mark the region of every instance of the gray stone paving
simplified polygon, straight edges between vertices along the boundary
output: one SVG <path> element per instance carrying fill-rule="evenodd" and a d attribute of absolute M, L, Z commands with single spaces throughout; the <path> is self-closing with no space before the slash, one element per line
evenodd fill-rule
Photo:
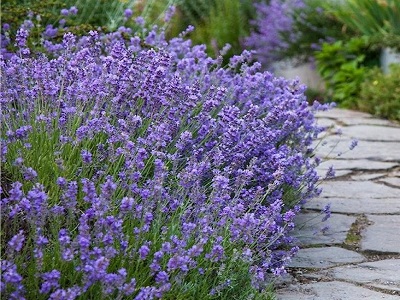
<path fill-rule="evenodd" d="M 400 263 L 400 259 L 388 259 L 379 261 L 363 263 L 332 268 L 321 272 L 321 276 L 328 276 L 337 280 L 342 280 L 351 281 L 360 284 L 366 284 L 373 287 L 386 289 L 392 291 L 400 291 L 400 276 L 399 278 Z"/>
<path fill-rule="evenodd" d="M 362 262 L 366 259 L 363 255 L 356 252 L 341 248 L 332 246 L 333 247 L 326 247 L 310 248 L 300 249 L 298 254 L 296 256 L 291 262 L 289 266 L 296 268 L 305 268 L 316 269 L 332 267 L 340 265 L 354 263 L 358 263 Z M 321 260 L 317 261 L 316 262 L 315 257 L 317 257 Z"/>
<path fill-rule="evenodd" d="M 371 225 L 366 228 L 362 235 L 361 249 L 365 251 L 372 251 L 385 252 L 400 253 L 400 215 L 367 215 L 368 220 L 371 221 Z M 399 270 L 399 280 L 400 278 L 400 268 Z"/>
<path fill-rule="evenodd" d="M 332 214 L 333 217 L 322 223 L 323 216 L 318 213 L 304 213 L 297 216 L 296 223 L 299 227 L 295 229 L 294 235 L 299 241 L 301 245 L 335 245 L 344 243 L 350 226 L 355 222 L 356 218 L 355 216 L 350 216 L 339 214 Z M 329 231 L 320 231 L 325 227 L 329 227 Z"/>
<path fill-rule="evenodd" d="M 350 214 L 361 214 L 365 213 L 370 214 L 400 214 L 400 203 L 399 198 L 387 198 L 383 199 L 367 198 L 352 198 L 350 202 L 348 198 L 318 198 L 308 202 L 305 206 L 305 208 L 315 210 L 322 210 L 326 205 L 331 204 L 331 211 L 335 213 Z"/>
<path fill-rule="evenodd" d="M 289 274 L 277 284 L 277 300 L 315 300 L 400 299 L 400 125 L 384 120 L 375 118 L 368 114 L 348 110 L 335 109 L 318 114 L 318 124 L 329 127 L 328 132 L 319 142 L 315 143 L 317 156 L 321 158 L 322 162 L 317 169 L 319 175 L 323 178 L 331 165 L 336 170 L 336 177 L 322 180 L 320 185 L 324 192 L 317 198 L 309 201 L 304 207 L 303 213 L 297 217 L 294 235 L 298 240 L 301 248 L 288 267 Z M 319 212 L 330 204 L 331 217 L 326 221 L 322 222 L 323 215 Z M 358 146 L 350 151 L 349 147 L 353 139 L 358 140 Z M 338 129 L 342 130 L 340 134 L 336 134 Z"/>
<path fill-rule="evenodd" d="M 337 281 L 332 281 L 328 282 L 320 282 L 309 284 L 303 284 L 300 288 L 296 287 L 287 288 L 282 290 L 282 293 L 278 293 L 277 298 L 279 300 L 377 300 L 381 299 L 388 300 L 399 300 L 400 296 L 391 295 L 374 291 L 373 290 L 345 282 Z"/>

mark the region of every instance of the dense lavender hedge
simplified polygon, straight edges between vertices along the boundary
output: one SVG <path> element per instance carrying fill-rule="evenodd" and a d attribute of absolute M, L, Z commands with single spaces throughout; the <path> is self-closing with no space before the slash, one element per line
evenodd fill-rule
<path fill-rule="evenodd" d="M 108 297 L 134 299 L 205 299 L 237 297 L 249 286 L 260 292 L 272 281 L 271 276 L 284 273 L 286 264 L 298 249 L 290 235 L 294 226 L 293 219 L 304 202 L 318 193 L 315 166 L 318 162 L 311 158 L 311 143 L 320 131 L 315 122 L 313 112 L 318 106 L 308 107 L 303 88 L 298 82 L 276 78 L 270 73 L 258 73 L 259 63 L 249 67 L 250 52 L 232 58 L 229 66 L 221 68 L 221 60 L 208 57 L 203 46 L 192 46 L 190 41 L 180 37 L 167 41 L 154 29 L 142 38 L 124 27 L 108 35 L 91 32 L 86 36 L 79 37 L 66 33 L 61 43 L 44 41 L 45 53 L 35 53 L 25 45 L 30 29 L 21 27 L 14 42 L 18 50 L 0 57 L 1 75 L 2 169 L 9 174 L 9 184 L 2 184 L 1 212 L 2 216 L 1 293 L 3 297 L 13 299 L 99 299 Z"/>

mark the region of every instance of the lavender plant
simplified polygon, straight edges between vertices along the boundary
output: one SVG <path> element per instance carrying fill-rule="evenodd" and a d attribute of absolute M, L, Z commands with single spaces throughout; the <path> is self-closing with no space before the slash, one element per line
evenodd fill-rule
<path fill-rule="evenodd" d="M 124 27 L 107 35 L 92 31 L 82 38 L 66 32 L 61 43 L 48 38 L 43 41 L 44 52 L 37 53 L 27 47 L 29 28 L 22 27 L 13 41 L 18 50 L 1 57 L 1 163 L 11 176 L 9 189 L 2 191 L 1 208 L 2 219 L 1 244 L 1 296 L 10 299 L 197 299 L 266 298 L 265 290 L 275 276 L 284 273 L 286 264 L 298 249 L 290 233 L 294 226 L 293 219 L 305 201 L 319 193 L 314 161 L 311 157 L 311 143 L 321 130 L 315 125 L 313 111 L 321 106 L 308 107 L 303 88 L 298 82 L 275 78 L 272 74 L 258 72 L 260 64 L 248 65 L 251 56 L 249 52 L 233 57 L 228 68 L 220 68 L 221 60 L 207 57 L 204 46 L 194 46 L 182 36 L 167 41 L 158 29 L 148 30 L 144 39 Z"/>
<path fill-rule="evenodd" d="M 294 42 L 296 39 L 296 33 L 292 29 L 294 20 L 292 14 L 295 10 L 304 6 L 303 0 L 273 0 L 266 2 L 257 2 L 253 5 L 256 7 L 257 14 L 257 18 L 252 22 L 255 28 L 248 38 L 245 39 L 244 45 L 257 51 L 256 58 L 263 64 L 266 69 L 271 69 L 271 64 L 278 59 L 283 59 L 282 52 L 288 49 L 290 45 L 290 42 Z"/>

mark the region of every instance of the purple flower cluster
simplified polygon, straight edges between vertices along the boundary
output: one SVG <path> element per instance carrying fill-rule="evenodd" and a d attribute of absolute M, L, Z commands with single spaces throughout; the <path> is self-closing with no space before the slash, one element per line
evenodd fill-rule
<path fill-rule="evenodd" d="M 283 34 L 289 35 L 291 41 L 296 39 L 295 33 L 292 30 L 293 22 L 293 18 L 291 14 L 296 8 L 300 8 L 304 6 L 303 0 L 272 0 L 267 3 L 263 2 L 255 3 L 254 5 L 257 11 L 257 19 L 253 21 L 255 29 L 245 41 L 245 46 L 255 50 L 257 59 L 268 69 L 270 69 L 273 62 L 282 58 L 280 52 L 287 49 L 289 45 L 282 35 Z"/>
<path fill-rule="evenodd" d="M 270 73 L 258 73 L 259 64 L 247 65 L 252 56 L 249 52 L 233 57 L 228 68 L 220 68 L 221 60 L 207 57 L 204 46 L 193 46 L 181 37 L 167 41 L 155 27 L 143 38 L 118 31 L 104 36 L 92 31 L 82 38 L 67 33 L 60 44 L 47 44 L 48 53 L 16 54 L 8 58 L 1 57 L 1 121 L 8 130 L 2 137 L 2 162 L 11 164 L 21 173 L 20 180 L 14 182 L 8 196 L 1 200 L 1 213 L 4 219 L 19 230 L 10 233 L 2 263 L 1 293 L 7 297 L 21 298 L 45 295 L 52 299 L 74 299 L 81 296 L 151 299 L 159 298 L 193 279 L 193 274 L 208 274 L 228 262 L 234 250 L 243 253 L 239 258 L 248 265 L 255 287 L 264 286 L 269 273 L 281 275 L 288 260 L 297 250 L 290 235 L 295 215 L 306 200 L 318 194 L 315 162 L 310 158 L 311 144 L 321 130 L 316 126 L 313 113 L 319 106 L 309 107 L 304 94 L 305 87 L 296 82 L 276 78 Z M 56 176 L 49 182 L 42 182 L 47 175 L 43 170 L 32 168 L 32 152 L 44 150 L 26 146 L 34 134 L 57 137 L 51 149 Z M 23 282 L 40 282 L 37 292 L 24 287 Z M 224 287 L 210 286 L 210 293 Z M 67 154 L 75 158 L 69 164 Z M 40 279 L 27 278 L 33 274 Z"/>

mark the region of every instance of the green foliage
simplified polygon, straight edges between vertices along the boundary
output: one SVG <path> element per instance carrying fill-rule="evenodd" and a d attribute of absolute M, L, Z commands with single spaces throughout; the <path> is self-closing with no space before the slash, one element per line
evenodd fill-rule
<path fill-rule="evenodd" d="M 203 44 L 207 45 L 207 50 L 209 55 L 215 56 L 219 55 L 219 52 L 228 42 L 232 47 L 225 57 L 229 57 L 242 52 L 241 39 L 249 34 L 249 21 L 252 17 L 253 8 L 251 0 L 184 0 L 180 0 L 177 4 L 181 20 L 180 25 L 176 31 L 180 31 L 190 25 L 194 25 L 196 29 L 191 33 L 190 37 L 195 44 Z"/>
<path fill-rule="evenodd" d="M 338 4 L 323 0 L 304 0 L 304 6 L 295 9 L 293 13 L 293 31 L 288 33 L 283 33 L 283 37 L 289 45 L 288 49 L 284 53 L 286 57 L 294 57 L 297 59 L 307 60 L 308 58 L 313 56 L 316 50 L 322 42 L 334 40 L 349 40 L 354 33 L 353 30 L 346 28 L 336 17 L 333 12 L 338 5 Z M 294 33 L 295 37 L 293 40 L 293 34 Z"/>
<path fill-rule="evenodd" d="M 331 99 L 339 104 L 343 107 L 349 107 L 356 108 L 358 94 L 360 90 L 360 86 L 364 79 L 366 70 L 370 67 L 378 64 L 378 53 L 371 50 L 369 40 L 363 36 L 362 38 L 351 38 L 348 42 L 338 41 L 332 44 L 323 43 L 321 51 L 315 53 L 315 57 L 318 71 L 325 82 L 328 95 Z"/>
<path fill-rule="evenodd" d="M 178 0 L 178 6 L 182 13 L 184 17 L 186 22 L 193 23 L 197 23 L 200 21 L 206 21 L 207 17 L 209 16 L 210 12 L 215 6 L 217 2 L 216 0 Z"/>
<path fill-rule="evenodd" d="M 124 10 L 128 8 L 132 8 L 136 0 L 119 1 L 99 0 L 68 0 L 63 2 L 69 7 L 72 6 L 76 6 L 79 11 L 75 21 L 79 24 L 88 24 L 100 26 L 105 26 L 109 31 L 113 31 L 124 24 Z"/>
<path fill-rule="evenodd" d="M 312 105 L 314 101 L 318 101 L 320 103 L 324 103 L 326 98 L 325 99 L 325 95 L 324 91 L 319 90 L 308 87 L 306 91 L 305 90 L 305 95 L 309 104 Z"/>
<path fill-rule="evenodd" d="M 342 5 L 337 7 L 337 8 L 334 12 L 335 16 L 346 26 L 366 36 L 370 37 L 381 47 L 391 47 L 400 48 L 400 0 L 348 0 Z"/>
<path fill-rule="evenodd" d="M 217 55 L 227 42 L 233 47 L 229 52 L 228 56 L 241 52 L 240 39 L 246 34 L 245 29 L 245 20 L 241 10 L 241 5 L 240 0 L 219 0 L 214 7 L 213 5 L 211 8 L 208 16 L 204 16 L 204 21 L 198 24 L 196 29 L 191 36 L 192 40 L 196 43 L 202 44 L 203 43 L 207 45 L 210 52 L 215 55 Z"/>
<path fill-rule="evenodd" d="M 400 64 L 393 64 L 391 67 L 391 72 L 385 75 L 379 68 L 375 68 L 369 71 L 366 76 L 366 80 L 361 84 L 361 90 L 357 102 L 358 107 L 362 110 L 376 115 L 382 117 L 394 120 L 400 121 Z"/>
<path fill-rule="evenodd" d="M 396 0 L 347 0 L 334 14 L 346 25 L 360 32 L 365 35 L 372 36 L 376 34 L 400 34 L 400 1 Z"/>

